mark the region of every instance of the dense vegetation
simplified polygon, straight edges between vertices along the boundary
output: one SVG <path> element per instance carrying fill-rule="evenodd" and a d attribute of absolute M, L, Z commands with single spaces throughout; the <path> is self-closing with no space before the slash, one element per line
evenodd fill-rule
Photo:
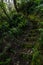
<path fill-rule="evenodd" d="M 14 7 L 16 7 L 12 10 L 7 11 L 9 10 L 7 10 L 6 5 L 7 4 L 3 3 L 3 0 L 2 1 L 1 3 L 0 1 L 0 65 L 25 65 L 23 64 L 28 65 L 43 65 L 43 0 L 21 0 L 21 3 L 17 3 L 16 0 L 14 0 Z"/>

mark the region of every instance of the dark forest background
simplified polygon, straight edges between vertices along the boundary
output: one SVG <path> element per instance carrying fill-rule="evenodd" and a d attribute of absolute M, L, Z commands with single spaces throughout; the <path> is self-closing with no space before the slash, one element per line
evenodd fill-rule
<path fill-rule="evenodd" d="M 0 65 L 43 65 L 43 0 L 21 0 L 21 3 L 17 3 L 17 0 L 13 0 L 14 6 L 13 10 L 9 7 L 7 10 L 6 5 L 3 1 L 4 0 L 1 0 L 0 5 Z"/>

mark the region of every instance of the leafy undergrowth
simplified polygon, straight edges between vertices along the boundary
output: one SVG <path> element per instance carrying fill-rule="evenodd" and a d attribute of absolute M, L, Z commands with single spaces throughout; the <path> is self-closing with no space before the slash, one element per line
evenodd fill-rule
<path fill-rule="evenodd" d="M 1 24 L 1 28 L 0 26 L 1 31 L 0 32 L 1 33 L 0 36 L 0 65 L 11 65 L 9 64 L 13 65 L 18 64 L 23 65 L 23 64 L 27 65 L 31 63 L 32 59 L 33 52 L 33 48 L 35 44 L 37 41 L 39 33 L 37 29 L 38 29 L 38 23 L 33 21 L 31 23 L 31 20 L 29 20 L 20 15 L 15 15 L 14 19 L 15 18 L 16 18 L 14 22 L 15 22 L 15 26 L 14 23 L 12 26 L 8 26 L 11 24 L 8 22 L 4 22 L 6 21 L 0 22 Z M 20 17 L 19 18 L 19 16 L 20 16 Z M 17 21 L 17 22 L 16 23 L 16 21 Z M 18 24 L 17 25 L 17 23 L 18 23 Z M 36 35 L 37 35 L 37 36 L 36 37 Z"/>
<path fill-rule="evenodd" d="M 19 13 L 15 12 L 17 13 L 14 12 L 13 16 L 12 14 L 7 14 L 5 10 L 4 11 L 4 13 L 2 8 L 0 8 L 0 15 L 1 13 L 0 20 L 0 65 L 25 65 L 23 64 L 28 65 L 43 65 L 43 57 L 42 59 L 43 55 L 43 52 L 42 54 L 43 50 L 43 46 L 42 48 L 43 44 L 43 28 L 42 30 L 43 25 L 41 21 L 43 21 L 43 16 L 42 15 L 43 9 L 40 10 L 40 7 L 37 12 L 35 10 L 37 10 L 37 8 L 34 10 L 34 7 L 33 9 L 34 11 L 30 12 L 31 10 L 30 8 L 29 12 L 26 10 L 25 12 L 23 11 L 25 14 L 27 12 L 29 15 Z M 37 3 L 32 6 L 34 6 L 35 8 L 36 4 L 38 5 L 40 2 L 38 4 Z M 34 3 L 36 2 L 31 2 L 33 3 L 29 2 L 30 3 L 32 4 L 30 6 Z M 32 12 L 33 12 L 35 13 L 33 14 Z M 29 8 L 25 8 L 27 9 Z"/>

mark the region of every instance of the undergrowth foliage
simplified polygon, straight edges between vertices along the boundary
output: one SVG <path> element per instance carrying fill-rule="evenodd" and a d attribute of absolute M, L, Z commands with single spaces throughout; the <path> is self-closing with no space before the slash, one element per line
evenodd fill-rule
<path fill-rule="evenodd" d="M 28 65 L 43 65 L 43 52 L 42 54 L 43 50 L 43 46 L 42 48 L 43 44 L 43 1 L 41 0 L 28 0 L 30 1 L 26 0 L 28 1 L 24 0 L 26 1 L 22 0 L 24 1 L 21 0 L 21 3 L 19 3 L 19 6 L 17 2 L 16 8 L 15 6 L 16 12 L 15 10 L 11 11 L 8 12 L 6 8 L 6 4 L 2 2 L 0 2 L 0 65 L 11 65 L 9 64 L 14 65 L 25 65 L 23 64 Z M 17 5 L 18 7 L 18 8 L 17 10 Z"/>

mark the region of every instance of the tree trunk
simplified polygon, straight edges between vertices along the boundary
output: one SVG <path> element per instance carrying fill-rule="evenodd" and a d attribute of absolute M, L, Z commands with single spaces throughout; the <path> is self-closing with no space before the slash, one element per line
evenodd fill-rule
<path fill-rule="evenodd" d="M 17 12 L 19 12 L 19 9 L 17 8 L 17 4 L 16 0 L 13 0 L 14 4 L 14 6 Z"/>

